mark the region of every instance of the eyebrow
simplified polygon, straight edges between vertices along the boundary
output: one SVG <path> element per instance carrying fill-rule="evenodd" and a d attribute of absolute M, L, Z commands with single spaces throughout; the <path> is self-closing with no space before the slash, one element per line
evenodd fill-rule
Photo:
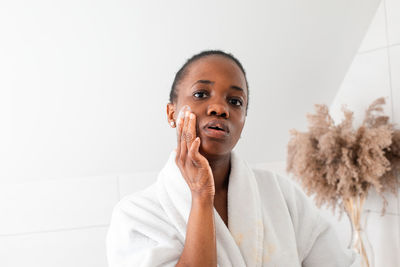
<path fill-rule="evenodd" d="M 195 84 L 199 83 L 208 84 L 212 84 L 216 83 L 214 81 L 206 80 L 199 80 L 195 82 L 192 86 L 192 88 Z M 235 85 L 231 85 L 231 87 L 230 88 L 235 90 L 240 91 L 244 93 L 244 90 L 240 87 Z"/>

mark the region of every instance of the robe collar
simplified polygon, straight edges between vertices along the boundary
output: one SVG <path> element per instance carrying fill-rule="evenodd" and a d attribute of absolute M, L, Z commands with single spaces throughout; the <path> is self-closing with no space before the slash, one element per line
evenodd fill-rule
<path fill-rule="evenodd" d="M 259 193 L 254 173 L 247 163 L 241 159 L 236 151 L 231 151 L 231 166 L 228 189 L 228 228 L 225 224 L 216 209 L 214 207 L 214 214 L 216 231 L 217 253 L 218 263 L 223 266 L 229 262 L 233 266 L 262 266 L 263 238 L 264 228 L 263 230 L 262 212 Z M 186 229 L 191 207 L 191 192 L 178 167 L 175 162 L 176 151 L 172 151 L 167 162 L 158 175 L 157 180 L 157 185 L 160 203 L 168 215 L 169 219 L 181 235 L 183 241 L 186 235 Z"/>

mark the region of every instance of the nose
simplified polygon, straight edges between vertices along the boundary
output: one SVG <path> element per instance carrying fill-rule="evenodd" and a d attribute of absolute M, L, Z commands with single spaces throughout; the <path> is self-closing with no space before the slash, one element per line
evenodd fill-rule
<path fill-rule="evenodd" d="M 217 103 L 214 103 L 209 105 L 207 111 L 207 115 L 211 116 L 212 115 L 220 116 L 227 119 L 228 117 L 229 119 L 229 113 L 225 105 Z"/>

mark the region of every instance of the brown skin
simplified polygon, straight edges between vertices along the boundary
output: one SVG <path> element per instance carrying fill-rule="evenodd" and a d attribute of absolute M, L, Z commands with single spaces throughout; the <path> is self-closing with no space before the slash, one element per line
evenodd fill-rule
<path fill-rule="evenodd" d="M 192 204 L 188 222 L 185 244 L 183 252 L 176 266 L 217 266 L 215 228 L 213 212 L 214 206 L 227 226 L 227 194 L 229 181 L 231 152 L 237 143 L 245 123 L 247 99 L 247 89 L 244 75 L 238 66 L 231 60 L 219 55 L 212 55 L 197 60 L 190 65 L 187 74 L 178 86 L 178 96 L 177 103 L 167 103 L 167 113 L 169 122 L 173 121 L 177 123 L 177 137 L 176 162 L 192 193 Z M 223 139 L 216 139 L 206 135 L 203 128 L 205 124 L 213 119 L 221 119 L 229 126 L 229 135 Z M 189 106 L 193 117 L 185 116 L 179 123 L 177 120 L 179 112 L 185 105 Z M 233 89 L 232 86 L 242 88 L 243 91 Z M 200 80 L 206 80 L 212 82 L 197 82 Z M 194 139 L 198 136 L 199 140 Z"/>

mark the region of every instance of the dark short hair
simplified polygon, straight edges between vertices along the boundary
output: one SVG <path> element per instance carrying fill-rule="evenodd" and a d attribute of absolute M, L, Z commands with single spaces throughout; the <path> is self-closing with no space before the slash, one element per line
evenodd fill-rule
<path fill-rule="evenodd" d="M 206 50 L 194 55 L 185 62 L 185 63 L 179 70 L 176 74 L 172 85 L 169 97 L 169 102 L 172 103 L 176 103 L 178 95 L 177 90 L 177 86 L 183 79 L 186 75 L 188 71 L 189 68 L 188 68 L 190 64 L 204 57 L 212 55 L 220 55 L 231 60 L 236 63 L 236 64 L 240 69 L 243 73 L 245 78 L 247 90 L 247 94 L 246 113 L 247 114 L 248 107 L 249 101 L 249 88 L 245 70 L 244 69 L 242 65 L 231 53 L 227 53 L 223 51 L 219 50 Z"/>

